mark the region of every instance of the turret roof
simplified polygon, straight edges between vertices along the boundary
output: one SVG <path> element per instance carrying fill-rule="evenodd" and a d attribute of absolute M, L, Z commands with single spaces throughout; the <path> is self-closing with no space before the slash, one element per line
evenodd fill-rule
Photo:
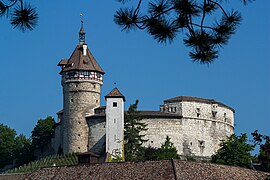
<path fill-rule="evenodd" d="M 75 70 L 80 70 L 93 71 L 98 72 L 102 74 L 106 74 L 105 73 L 99 65 L 92 54 L 88 48 L 86 50 L 86 55 L 83 54 L 83 46 L 85 45 L 77 45 L 71 56 L 64 67 L 62 71 L 63 72 Z"/>
<path fill-rule="evenodd" d="M 123 98 L 124 102 L 125 100 L 124 94 L 123 96 L 122 93 L 116 88 L 114 88 L 110 93 L 105 96 L 105 99 L 110 98 Z"/>

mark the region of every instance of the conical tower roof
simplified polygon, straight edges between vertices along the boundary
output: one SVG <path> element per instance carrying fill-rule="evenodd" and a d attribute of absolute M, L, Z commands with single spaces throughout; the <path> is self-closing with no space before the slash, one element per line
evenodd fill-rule
<path fill-rule="evenodd" d="M 83 46 L 86 46 L 85 44 L 83 45 L 77 45 L 71 56 L 67 62 L 67 63 L 63 69 L 62 72 L 64 72 L 76 70 L 82 70 L 98 72 L 102 74 L 106 74 L 105 73 L 101 67 L 99 65 L 92 54 L 88 48 L 87 46 L 86 48 L 86 55 L 84 55 L 83 51 Z"/>
<path fill-rule="evenodd" d="M 123 98 L 124 102 L 125 100 L 125 98 L 123 94 L 116 88 L 114 88 L 110 93 L 105 96 L 105 99 L 110 98 Z"/>

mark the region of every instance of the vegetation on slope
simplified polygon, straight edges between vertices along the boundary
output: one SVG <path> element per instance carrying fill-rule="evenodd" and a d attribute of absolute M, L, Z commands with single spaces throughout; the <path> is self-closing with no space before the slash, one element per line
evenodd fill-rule
<path fill-rule="evenodd" d="M 75 165 L 79 162 L 75 153 L 70 153 L 72 154 L 49 156 L 45 158 L 39 160 L 33 161 L 27 164 L 25 164 L 17 168 L 12 169 L 5 172 L 6 173 L 25 173 L 32 172 L 44 167 L 55 166 L 60 166 Z"/>

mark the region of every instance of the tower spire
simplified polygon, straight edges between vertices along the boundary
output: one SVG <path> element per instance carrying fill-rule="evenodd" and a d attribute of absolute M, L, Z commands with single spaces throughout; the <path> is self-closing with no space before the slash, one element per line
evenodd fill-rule
<path fill-rule="evenodd" d="M 79 44 L 81 45 L 85 44 L 85 32 L 83 26 L 84 21 L 83 20 L 83 15 L 81 12 L 80 16 L 82 17 L 81 22 L 81 27 L 79 33 Z"/>

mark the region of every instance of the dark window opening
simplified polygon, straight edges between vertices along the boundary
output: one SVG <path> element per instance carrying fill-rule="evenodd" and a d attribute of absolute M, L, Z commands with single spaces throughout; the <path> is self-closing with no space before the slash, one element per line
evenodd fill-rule
<path fill-rule="evenodd" d="M 212 111 L 212 114 L 213 118 L 216 118 L 217 111 Z"/>
<path fill-rule="evenodd" d="M 117 102 L 113 102 L 113 107 L 117 107 Z"/>
<path fill-rule="evenodd" d="M 205 145 L 205 141 L 199 141 L 199 145 L 200 147 L 204 147 Z"/>
<path fill-rule="evenodd" d="M 200 108 L 196 108 L 196 113 L 197 117 L 200 117 Z"/>

